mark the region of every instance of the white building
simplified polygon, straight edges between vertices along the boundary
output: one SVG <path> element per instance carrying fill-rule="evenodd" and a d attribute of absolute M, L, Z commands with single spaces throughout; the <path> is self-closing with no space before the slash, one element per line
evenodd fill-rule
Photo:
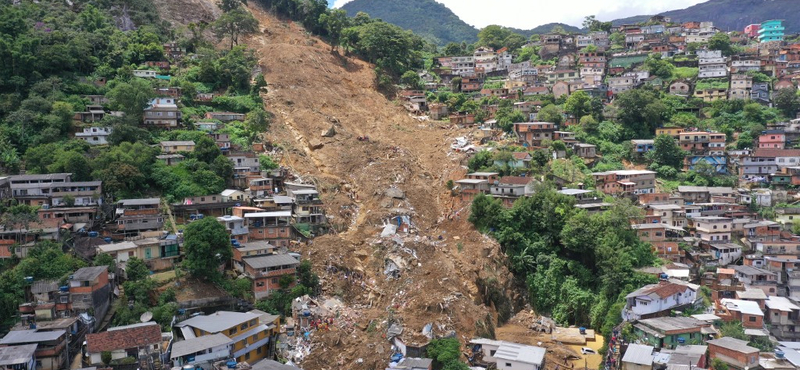
<path fill-rule="evenodd" d="M 718 244 L 710 244 L 710 251 L 717 260 L 720 266 L 725 266 L 730 264 L 739 259 L 742 255 L 742 247 L 738 245 L 730 243 L 722 243 Z"/>
<path fill-rule="evenodd" d="M 698 50 L 697 52 L 699 68 L 698 78 L 720 78 L 727 77 L 728 73 L 727 64 L 727 58 L 723 56 L 721 50 Z"/>
<path fill-rule="evenodd" d="M 626 305 L 622 311 L 622 318 L 626 321 L 637 320 L 655 315 L 660 312 L 670 310 L 677 307 L 694 303 L 696 299 L 696 290 L 692 286 L 670 282 L 662 282 L 661 283 L 648 285 L 633 292 L 626 296 Z"/>
<path fill-rule="evenodd" d="M 495 363 L 498 370 L 537 370 L 542 369 L 544 364 L 545 348 L 482 338 L 470 340 L 472 345 L 479 345 L 481 351 L 483 355 L 483 361 L 489 363 Z"/>
<path fill-rule="evenodd" d="M 221 333 L 216 334 L 192 338 L 186 340 L 175 342 L 172 347 L 170 358 L 173 363 L 173 366 L 178 367 L 216 361 L 229 358 L 233 344 L 233 340 Z"/>
<path fill-rule="evenodd" d="M 157 74 L 156 71 L 148 70 L 134 70 L 132 74 L 136 77 L 149 78 L 155 78 Z"/>
<path fill-rule="evenodd" d="M 723 241 L 731 241 L 732 223 L 732 219 L 723 217 L 713 216 L 706 216 L 704 217 L 697 217 L 693 218 L 694 224 L 696 230 L 695 235 L 704 241 L 712 242 Z"/>
<path fill-rule="evenodd" d="M 89 128 L 84 128 L 83 131 L 75 134 L 76 138 L 84 141 L 92 145 L 104 145 L 108 144 L 108 138 L 112 132 L 112 128 L 108 127 L 91 127 Z"/>

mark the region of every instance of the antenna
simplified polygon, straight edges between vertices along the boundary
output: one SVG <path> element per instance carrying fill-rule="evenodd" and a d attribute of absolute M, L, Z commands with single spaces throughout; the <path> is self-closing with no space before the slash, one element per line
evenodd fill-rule
<path fill-rule="evenodd" d="M 153 318 L 153 316 L 152 312 L 148 311 L 147 311 L 140 316 L 140 321 L 143 323 L 145 323 L 149 321 Z"/>

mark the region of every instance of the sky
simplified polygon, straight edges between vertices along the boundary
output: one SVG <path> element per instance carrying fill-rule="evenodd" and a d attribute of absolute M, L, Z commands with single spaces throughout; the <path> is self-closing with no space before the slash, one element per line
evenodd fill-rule
<path fill-rule="evenodd" d="M 670 10 L 682 9 L 707 0 L 489 0 L 435 0 L 448 7 L 465 22 L 479 28 L 494 24 L 523 29 L 530 29 L 543 24 L 558 22 L 580 27 L 585 16 L 594 15 L 601 21 L 605 21 L 637 15 L 654 14 Z M 333 3 L 333 7 L 339 7 L 352 0 L 328 0 Z"/>

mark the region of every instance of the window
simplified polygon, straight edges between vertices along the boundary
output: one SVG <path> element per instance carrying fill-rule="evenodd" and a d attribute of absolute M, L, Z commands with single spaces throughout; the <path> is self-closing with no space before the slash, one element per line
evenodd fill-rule
<path fill-rule="evenodd" d="M 241 324 L 239 328 L 240 330 L 244 330 L 248 327 L 248 323 L 244 323 L 242 324 Z"/>
<path fill-rule="evenodd" d="M 256 350 L 256 352 L 257 354 L 261 354 L 262 350 L 262 347 L 258 347 Z"/>
<path fill-rule="evenodd" d="M 278 282 L 278 278 L 273 278 L 272 281 L 273 284 L 277 284 Z"/>
<path fill-rule="evenodd" d="M 754 322 L 756 321 L 756 317 L 754 316 L 750 316 L 749 318 L 749 322 Z"/>
<path fill-rule="evenodd" d="M 510 368 L 512 365 L 511 363 L 505 363 L 505 366 Z"/>
<path fill-rule="evenodd" d="M 249 360 L 250 358 L 250 354 L 249 352 L 245 354 L 245 360 Z"/>
<path fill-rule="evenodd" d="M 237 329 L 236 327 L 232 327 L 229 331 L 231 335 L 237 333 Z"/>

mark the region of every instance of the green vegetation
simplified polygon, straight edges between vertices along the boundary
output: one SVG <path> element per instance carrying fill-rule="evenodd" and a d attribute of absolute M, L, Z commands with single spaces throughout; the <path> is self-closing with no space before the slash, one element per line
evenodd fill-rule
<path fill-rule="evenodd" d="M 410 30 L 434 44 L 442 46 L 451 42 L 461 43 L 463 41 L 469 43 L 476 42 L 478 30 L 464 22 L 449 9 L 445 6 L 432 0 L 391 1 L 373 0 L 355 0 L 342 6 L 349 16 L 354 17 L 357 13 L 362 12 L 369 14 L 373 18 L 381 19 L 405 29 Z"/>
<path fill-rule="evenodd" d="M 4 261 L 3 269 L 0 275 L 0 315 L 2 319 L 0 326 L 6 328 L 14 323 L 18 314 L 19 304 L 23 303 L 25 288 L 27 284 L 25 277 L 32 277 L 34 281 L 43 280 L 57 280 L 61 286 L 67 281 L 69 275 L 79 268 L 87 266 L 84 262 L 63 252 L 60 245 L 53 242 L 39 242 L 29 250 L 27 255 L 24 259 L 20 260 L 15 257 L 8 261 Z M 7 247 L 2 248 L 20 248 L 18 247 Z"/>
<path fill-rule="evenodd" d="M 696 82 L 695 86 L 695 90 L 719 89 L 727 89 L 729 85 L 728 79 L 701 79 Z"/>
<path fill-rule="evenodd" d="M 190 223 L 186 228 L 184 236 L 184 242 L 185 258 L 183 262 L 183 267 L 191 274 L 199 278 L 210 280 L 217 280 L 221 277 L 220 268 L 221 264 L 230 259 L 232 255 L 231 244 L 224 226 L 213 217 L 207 217 Z"/>
<path fill-rule="evenodd" d="M 699 72 L 699 69 L 695 67 L 677 67 L 673 69 L 672 79 L 691 79 L 696 78 Z"/>
<path fill-rule="evenodd" d="M 433 367 L 437 369 L 448 369 L 452 370 L 459 369 L 466 367 L 464 363 L 460 361 L 461 355 L 461 345 L 458 339 L 454 338 L 444 338 L 440 339 L 435 339 L 431 341 L 427 348 L 428 357 L 434 359 Z"/>
<path fill-rule="evenodd" d="M 319 277 L 312 272 L 312 266 L 309 260 L 304 260 L 298 265 L 297 272 L 297 280 L 292 276 L 284 276 L 279 281 L 280 289 L 271 293 L 266 299 L 261 300 L 256 303 L 256 307 L 261 310 L 275 314 L 280 314 L 286 316 L 292 316 L 291 306 L 292 302 L 295 298 L 319 293 Z"/>
<path fill-rule="evenodd" d="M 473 203 L 469 219 L 479 230 L 489 233 L 496 238 L 509 258 L 510 267 L 521 284 L 523 281 L 529 292 L 529 302 L 539 313 L 550 314 L 559 323 L 566 324 L 591 325 L 606 334 L 620 321 L 619 313 L 625 294 L 655 279 L 635 272 L 635 268 L 651 265 L 655 259 L 648 244 L 640 241 L 630 226 L 630 219 L 642 216 L 640 210 L 629 202 L 619 201 L 608 211 L 591 215 L 575 208 L 573 199 L 558 193 L 548 185 L 539 185 L 532 196 L 518 199 L 511 209 L 506 209 L 495 199 L 478 194 Z"/>

